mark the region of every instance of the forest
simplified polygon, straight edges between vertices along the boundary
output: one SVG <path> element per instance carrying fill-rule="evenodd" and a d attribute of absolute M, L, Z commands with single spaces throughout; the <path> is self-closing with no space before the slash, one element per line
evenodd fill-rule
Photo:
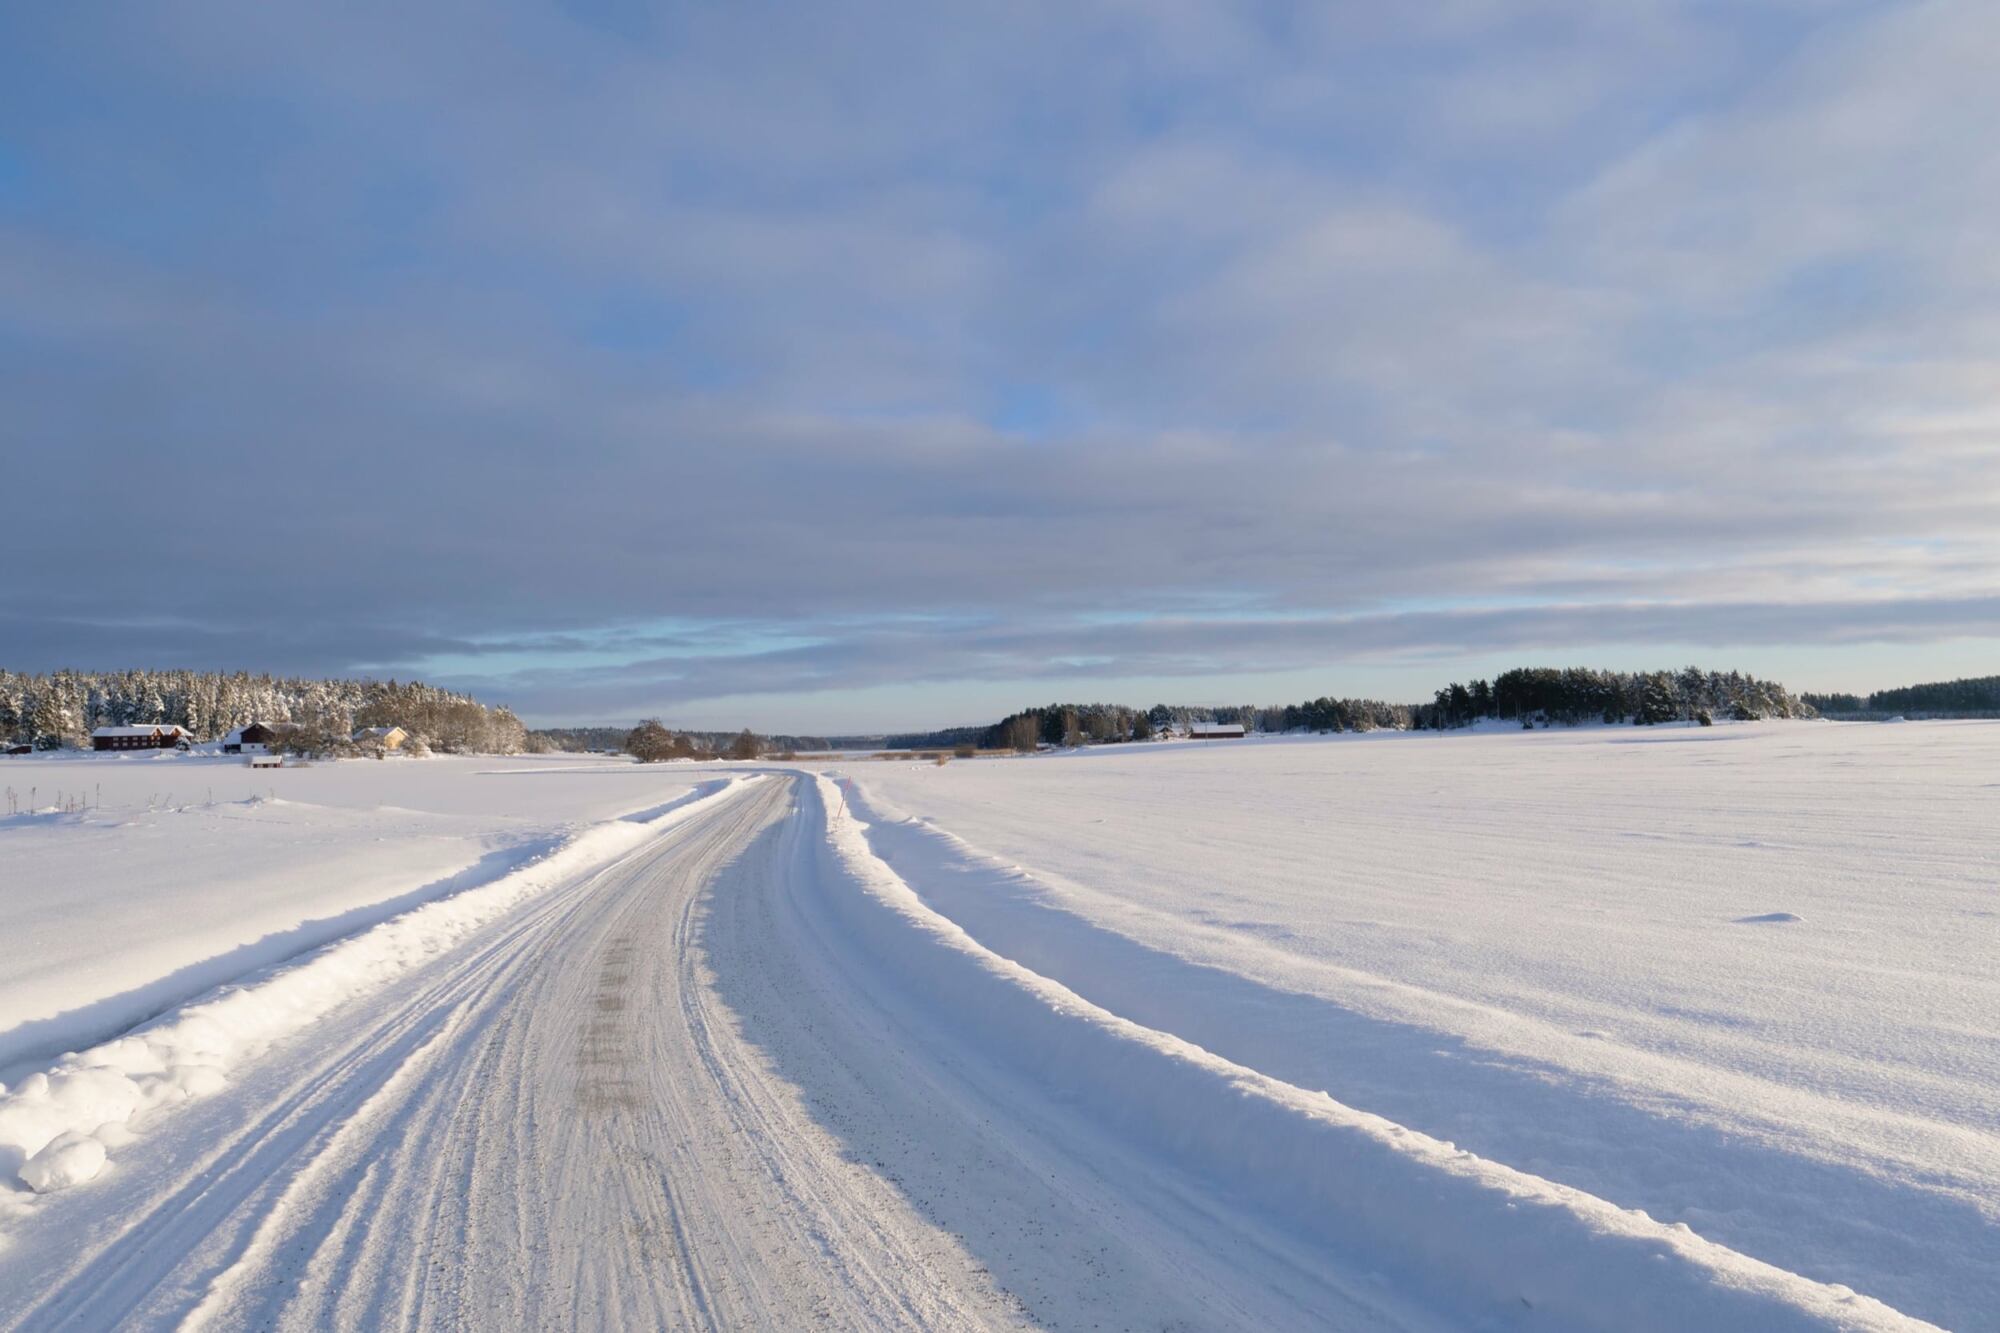
<path fill-rule="evenodd" d="M 1594 722 L 1648 724 L 1815 716 L 1814 708 L 1779 685 L 1737 672 L 1715 672 L 1691 666 L 1677 671 L 1623 672 L 1583 668 L 1536 667 L 1507 670 L 1492 679 L 1452 684 L 1437 691 L 1431 702 L 1405 705 L 1366 699 L 1323 697 L 1294 704 L 1205 707 L 1157 705 L 1145 710 L 1113 704 L 1053 704 L 1021 710 L 974 734 L 979 748 L 1014 750 L 1142 740 L 1169 733 L 1185 734 L 1194 722 L 1240 723 L 1248 731 L 1267 734 L 1457 729 L 1488 719 L 1502 719 L 1530 727 Z"/>
<path fill-rule="evenodd" d="M 0 671 L 0 736 L 44 750 L 88 747 L 90 734 L 96 727 L 158 723 L 185 727 L 199 741 L 215 740 L 248 723 L 261 722 L 281 730 L 283 748 L 310 753 L 338 753 L 349 747 L 349 737 L 361 726 L 400 726 L 409 734 L 414 752 L 513 753 L 530 747 L 523 724 L 508 709 L 489 707 L 468 696 L 418 682 L 295 678 L 245 673 L 135 670 L 105 673 L 62 671 L 39 675 Z"/>
<path fill-rule="evenodd" d="M 1913 718 L 2000 718 L 2000 676 L 1987 676 L 1889 689 L 1862 696 L 1849 693 L 1807 694 L 1801 696 L 1823 715 L 1839 718 L 1883 718 L 1893 716 Z"/>
<path fill-rule="evenodd" d="M 1468 686 L 1455 683 L 1437 692 L 1432 702 L 1417 710 L 1416 725 L 1433 728 L 1461 727 L 1485 718 L 1515 720 L 1529 726 L 1588 722 L 1654 724 L 1688 720 L 1706 724 L 1725 717 L 1735 720 L 1816 716 L 1816 709 L 1778 684 L 1735 671 L 1717 672 L 1691 666 L 1676 671 L 1622 672 L 1582 668 L 1518 668 L 1500 673 L 1493 681 L 1475 680 Z"/>
<path fill-rule="evenodd" d="M 286 748 L 315 753 L 341 753 L 356 727 L 396 724 L 409 732 L 419 752 L 620 751 L 656 758 L 804 752 L 859 748 L 934 748 L 1016 750 L 1136 741 L 1186 731 L 1195 722 L 1241 723 L 1247 731 L 1269 734 L 1456 729 L 1494 718 L 1535 726 L 1817 716 L 1987 716 L 2000 715 L 2000 676 L 1916 686 L 1871 695 L 1793 695 L 1774 681 L 1691 666 L 1673 671 L 1623 672 L 1582 668 L 1526 667 L 1439 689 L 1428 703 L 1408 704 L 1327 696 L 1290 704 L 1213 706 L 1056 703 L 1023 709 L 989 725 L 881 736 L 810 736 L 667 729 L 654 719 L 638 729 L 608 726 L 526 730 L 510 710 L 420 682 L 318 679 L 182 671 L 60 672 L 38 675 L 0 671 L 0 737 L 46 750 L 84 747 L 96 726 L 142 723 L 178 724 L 206 741 L 257 720 L 284 730 Z"/>

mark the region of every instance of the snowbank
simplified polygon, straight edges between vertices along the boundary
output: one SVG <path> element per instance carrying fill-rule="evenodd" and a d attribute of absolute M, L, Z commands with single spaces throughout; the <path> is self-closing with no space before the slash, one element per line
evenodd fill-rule
<path fill-rule="evenodd" d="M 155 1112 L 220 1089 L 233 1068 L 347 1001 L 447 950 L 528 899 L 618 856 L 729 797 L 736 787 L 759 779 L 751 775 L 710 782 L 643 821 L 615 820 L 586 829 L 553 852 L 484 884 L 422 906 L 312 953 L 291 966 L 221 990 L 117 1039 L 76 1054 L 0 1093 L 0 1168 L 40 1193 L 75 1185 L 94 1176 L 126 1133 Z"/>
<path fill-rule="evenodd" d="M 1537 1327 L 1681 1330 L 1881 1329 L 1927 1327 L 1871 1299 L 1786 1272 L 1592 1196 L 1477 1157 L 1438 1140 L 1230 1063 L 1172 1036 L 1134 1024 L 993 952 L 931 908 L 874 853 L 836 784 L 823 777 L 814 780 L 825 822 L 827 870 L 821 885 L 827 908 L 866 963 L 922 999 L 923 1008 L 964 1031 L 970 1046 L 1057 1096 L 1141 1151 L 1149 1152 L 1288 1230 L 1374 1265 L 1393 1281 L 1468 1322 L 1532 1319 Z"/>
<path fill-rule="evenodd" d="M 995 950 L 1110 1010 L 1260 1072 L 1672 1224 L 1787 1270 L 1847 1285 L 1944 1327 L 1995 1329 L 2000 1302 L 2000 924 L 1993 869 L 2000 864 L 2000 723 L 1971 721 L 1887 727 L 1822 723 L 1291 738 L 1227 747 L 1106 746 L 1061 764 L 1029 760 L 851 764 L 871 845 L 934 908 Z"/>
<path fill-rule="evenodd" d="M 341 761 L 269 772 L 199 756 L 136 753 L 5 759 L 0 776 L 13 798 L 0 812 L 0 1082 L 13 1082 L 65 1053 L 94 1045 L 224 984 L 516 868 L 562 845 L 581 828 L 682 797 L 702 773 L 559 757 Z M 15 804 L 69 812 L 6 816 Z"/>

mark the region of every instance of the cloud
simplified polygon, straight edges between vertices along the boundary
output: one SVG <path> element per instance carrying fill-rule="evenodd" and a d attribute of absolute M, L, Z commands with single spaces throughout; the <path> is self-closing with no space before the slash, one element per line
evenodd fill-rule
<path fill-rule="evenodd" d="M 1246 618 L 1228 613 L 1156 617 L 1110 625 L 1090 618 L 958 625 L 853 625 L 812 644 L 727 655 L 641 657 L 611 665 L 539 668 L 471 679 L 553 716 L 625 717 L 722 698 L 976 681 L 1032 694 L 1037 681 L 1160 679 L 1285 673 L 1380 662 L 1451 662 L 1498 653 L 1521 653 L 1540 660 L 1561 660 L 1562 644 L 1652 643 L 1739 650 L 1777 645 L 1927 644 L 1943 637 L 2000 638 L 2000 597 L 1988 595 L 1914 602 L 1898 598 L 1816 602 L 1580 603 L 1382 612 L 1356 615 Z M 1402 701 L 1424 698 L 1444 677 L 1433 667 L 1433 678 Z"/>
<path fill-rule="evenodd" d="M 943 11 L 569 5 L 465 8 L 156 5 L 107 31 L 59 7 L 9 15 L 0 55 L 0 114 L 23 131 L 0 187 L 0 400 L 8 403 L 0 653 L 12 667 L 180 662 L 300 670 L 443 668 L 531 709 L 636 711 L 727 695 L 859 688 L 885 680 L 988 682 L 1260 672 L 1350 658 L 1626 643 L 1911 643 L 1992 632 L 1980 598 L 2000 574 L 1996 265 L 1982 242 L 2000 187 L 1980 133 L 2000 100 L 1977 60 L 1995 21 L 1975 4 L 1643 4 L 1618 13 L 1578 3 L 1261 7 L 974 5 Z"/>

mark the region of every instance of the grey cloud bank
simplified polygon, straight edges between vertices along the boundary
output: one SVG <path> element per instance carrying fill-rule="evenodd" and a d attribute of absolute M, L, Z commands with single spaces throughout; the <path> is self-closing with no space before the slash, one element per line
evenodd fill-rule
<path fill-rule="evenodd" d="M 1993 356 L 2000 273 L 1985 239 L 2000 183 L 1985 135 L 2000 106 L 1985 64 L 2000 14 L 1973 3 L 1598 7 L 1557 1 L 1525 6 L 1016 6 L 816 8 L 596 6 L 16 9 L 0 30 L 0 368 L 7 464 L 0 655 L 10 667 L 144 664 L 437 674 L 554 720 L 702 708 L 704 700 L 813 691 L 837 729 L 845 691 L 922 681 L 974 720 L 1052 677 L 1128 680 L 1367 667 L 1421 696 L 1453 662 L 1504 649 L 1543 659 L 1602 645 L 1816 650 L 1826 686 L 1896 684 L 1940 644 L 2000 641 L 2000 379 Z"/>

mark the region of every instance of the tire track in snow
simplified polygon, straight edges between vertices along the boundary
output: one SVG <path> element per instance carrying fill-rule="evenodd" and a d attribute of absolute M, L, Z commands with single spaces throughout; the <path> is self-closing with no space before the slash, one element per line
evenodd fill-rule
<path fill-rule="evenodd" d="M 216 1328 L 697 1327 L 1290 1327 L 1435 1329 L 1437 1322 L 1370 1288 L 1369 1276 L 1295 1243 L 1083 1122 L 1056 1092 L 1003 1075 L 865 974 L 826 931 L 821 830 L 797 808 L 794 783 L 770 782 L 738 794 L 610 866 L 548 891 L 377 994 L 355 1001 L 132 1149 L 103 1180 L 45 1201 L 46 1231 L 0 1259 L 0 1328 L 177 1326 L 194 1310 Z M 18 1307 L 8 1306 L 9 1275 L 35 1272 L 48 1284 Z"/>
<path fill-rule="evenodd" d="M 544 894 L 394 985 L 330 1015 L 310 1040 L 270 1053 L 224 1090 L 151 1134 L 98 1182 L 45 1200 L 35 1227 L 0 1263 L 1 1327 L 517 1327 L 990 1326 L 1009 1306 L 969 1265 L 938 1266 L 949 1247 L 878 1179 L 846 1171 L 814 1191 L 768 1169 L 774 1148 L 745 1140 L 816 1132 L 751 1105 L 719 1080 L 754 1058 L 712 997 L 693 936 L 699 893 L 785 809 L 787 783 L 754 786 L 607 868 Z M 707 1054 L 691 1050 L 696 1019 Z"/>

